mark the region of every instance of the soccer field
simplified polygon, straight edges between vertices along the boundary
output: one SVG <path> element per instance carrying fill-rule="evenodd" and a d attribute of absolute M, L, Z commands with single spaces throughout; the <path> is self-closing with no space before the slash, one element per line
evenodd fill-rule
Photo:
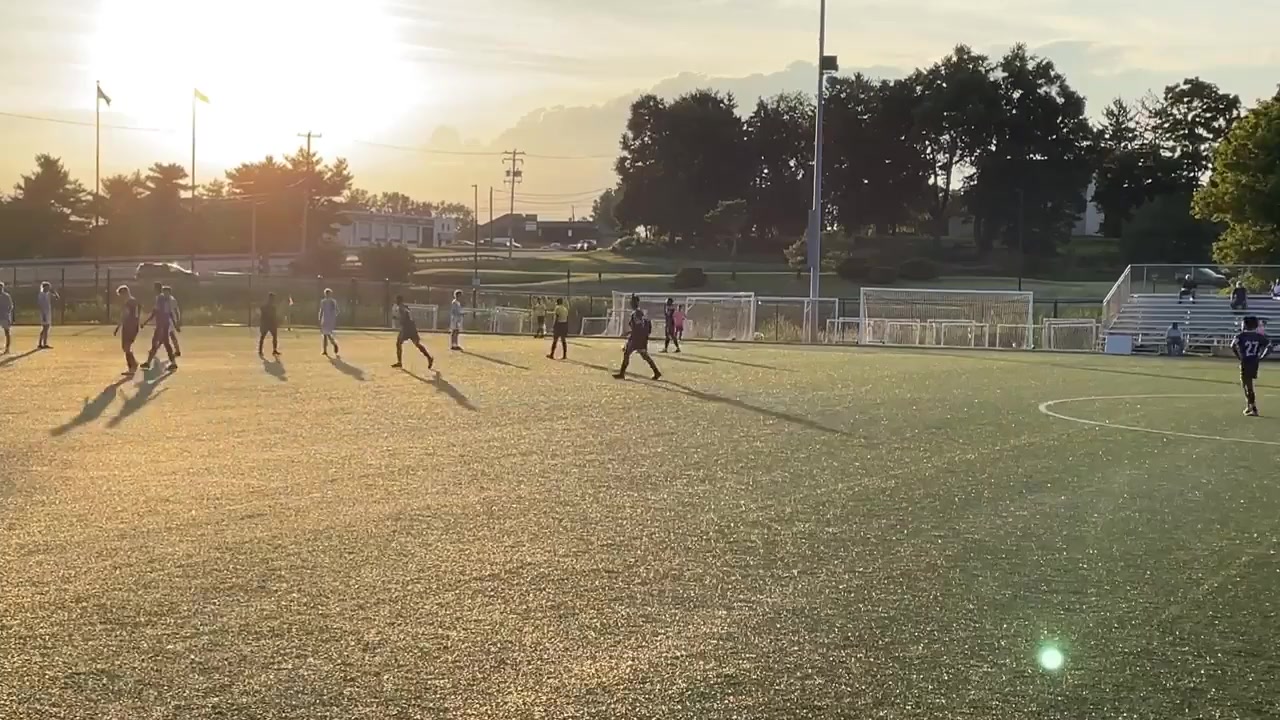
<path fill-rule="evenodd" d="M 395 371 L 392 335 L 343 333 L 343 364 L 322 358 L 316 333 L 282 333 L 282 362 L 263 363 L 250 329 L 188 329 L 180 371 L 120 381 L 123 360 L 109 329 L 55 327 L 50 351 L 25 355 L 35 335 L 26 327 L 0 369 L 0 718 L 817 718 L 1263 718 L 1280 716 L 1280 472 L 1280 375 L 1264 367 L 1259 400 L 1264 418 L 1245 418 L 1234 365 L 1220 361 L 697 344 L 678 356 L 654 354 L 666 378 L 614 381 L 619 341 L 573 340 L 568 362 L 547 360 L 544 340 L 464 336 L 465 354 L 448 353 L 444 336 L 426 335 L 438 373 L 406 347 L 407 372 Z"/>

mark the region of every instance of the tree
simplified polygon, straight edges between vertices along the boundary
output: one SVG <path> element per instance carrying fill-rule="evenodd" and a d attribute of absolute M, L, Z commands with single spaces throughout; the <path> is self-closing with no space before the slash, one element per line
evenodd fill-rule
<path fill-rule="evenodd" d="M 1003 238 L 1007 247 L 1017 247 L 1025 239 L 1024 252 L 1035 255 L 1054 255 L 1058 242 L 1069 239 L 1073 225 L 1085 207 L 1085 193 L 1093 172 L 1094 132 L 1085 115 L 1085 100 L 1072 89 L 1050 60 L 1030 55 L 1024 45 L 1017 45 L 1004 56 L 998 65 L 1000 113 L 993 123 L 992 145 L 977 156 L 974 173 L 966 181 L 968 206 L 975 218 L 976 241 L 981 252 L 990 249 L 995 238 Z"/>
<path fill-rule="evenodd" d="M 615 209 L 621 192 L 614 188 L 607 188 L 593 202 L 591 213 L 592 219 L 601 234 L 608 237 L 616 237 L 619 230 L 619 224 L 615 214 Z"/>
<path fill-rule="evenodd" d="M 994 69 L 988 57 L 974 52 L 966 45 L 958 45 L 953 52 L 926 70 L 917 70 L 908 81 L 919 89 L 920 102 L 914 115 L 919 128 L 924 159 L 930 170 L 928 181 L 932 193 L 927 208 L 935 236 L 944 235 L 951 203 L 964 172 L 973 166 L 979 155 L 990 147 L 995 123 L 1001 112 L 999 89 L 993 76 Z"/>
<path fill-rule="evenodd" d="M 1173 161 L 1179 188 L 1193 190 L 1199 186 L 1211 167 L 1213 151 L 1240 117 L 1242 104 L 1238 96 L 1222 92 L 1217 85 L 1194 77 L 1165 88 L 1160 103 L 1153 108 L 1153 122 L 1163 153 Z"/>
<path fill-rule="evenodd" d="M 1092 199 L 1103 213 L 1101 232 L 1104 236 L 1119 237 L 1124 224 L 1131 218 L 1134 210 L 1148 200 L 1148 177 L 1150 173 L 1150 154 L 1143 149 L 1138 110 L 1120 98 L 1116 98 L 1103 111 L 1103 123 L 1099 131 L 1099 153 L 1100 165 L 1095 178 L 1095 187 Z"/>
<path fill-rule="evenodd" d="M 187 169 L 181 165 L 157 163 L 151 166 L 144 177 L 146 193 L 144 203 L 146 219 L 143 226 L 145 233 L 144 243 L 147 252 L 158 254 L 193 251 L 189 244 L 193 227 L 190 214 L 183 206 L 182 194 L 189 190 Z"/>
<path fill-rule="evenodd" d="M 812 192 L 812 173 L 815 108 L 811 97 L 800 93 L 790 93 L 759 100 L 745 124 L 747 148 L 754 171 L 749 192 L 749 224 L 761 240 L 776 251 L 782 247 L 769 241 L 779 237 L 785 240 L 799 236 L 805 231 Z"/>
<path fill-rule="evenodd" d="M 92 205 L 101 225 L 93 230 L 93 243 L 95 252 L 102 255 L 132 255 L 146 253 L 147 219 L 143 201 L 148 187 L 139 171 L 128 175 L 113 175 L 103 179 L 100 186 L 100 195 Z"/>
<path fill-rule="evenodd" d="M 1196 192 L 1193 209 L 1198 217 L 1226 224 L 1228 229 L 1214 246 L 1214 258 L 1223 263 L 1280 263 L 1280 98 L 1264 101 L 1237 122 L 1215 151 L 1212 176 L 1207 185 Z"/>
<path fill-rule="evenodd" d="M 20 258 L 27 257 L 54 257 L 77 256 L 82 252 L 89 223 L 86 217 L 90 212 L 89 197 L 81 184 L 71 178 L 60 159 L 47 154 L 36 155 L 36 171 L 29 175 L 23 175 L 12 197 L 3 205 L 3 214 L 0 218 L 0 257 Z"/>
<path fill-rule="evenodd" d="M 1121 235 L 1121 249 L 1130 262 L 1145 262 L 1155 258 L 1166 263 L 1199 263 L 1207 260 L 1213 243 L 1221 231 L 1213 223 L 1195 218 L 1191 212 L 1192 195 L 1184 192 L 1160 195 L 1140 206 L 1129 221 L 1124 224 Z"/>
<path fill-rule="evenodd" d="M 294 270 L 299 273 L 324 277 L 334 277 L 341 274 L 347 257 L 346 249 L 332 241 L 326 239 L 320 241 L 308 248 L 306 252 L 299 256 L 294 264 Z"/>
<path fill-rule="evenodd" d="M 360 261 L 365 274 L 368 278 L 379 280 L 386 279 L 396 282 L 401 282 L 408 278 L 415 268 L 415 260 L 413 255 L 406 247 L 395 245 L 377 245 L 361 249 L 359 253 Z"/>
<path fill-rule="evenodd" d="M 745 197 L 751 180 L 751 165 L 746 148 L 744 127 L 732 95 L 705 90 L 698 90 L 679 97 L 669 105 L 652 96 L 641 97 L 633 106 L 617 164 L 623 195 L 614 213 L 625 227 L 648 226 L 683 237 L 686 243 L 695 243 L 704 235 L 706 214 L 723 198 Z"/>
<path fill-rule="evenodd" d="M 282 252 L 296 252 L 303 244 L 302 232 L 303 208 L 307 207 L 307 229 L 306 248 L 311 246 L 333 230 L 340 219 L 338 214 L 345 207 L 343 199 L 351 188 L 352 177 L 345 160 L 340 158 L 329 165 L 324 164 L 319 156 L 302 149 L 280 162 L 270 155 L 259 162 L 243 164 L 227 172 L 232 197 L 252 198 L 257 204 L 259 251 L 263 253 Z"/>
<path fill-rule="evenodd" d="M 716 207 L 705 216 L 705 221 L 716 237 L 728 239 L 731 244 L 731 257 L 736 258 L 739 239 L 749 220 L 748 204 L 745 200 L 736 199 L 719 202 Z M 736 267 L 733 271 L 733 278 L 736 279 Z"/>

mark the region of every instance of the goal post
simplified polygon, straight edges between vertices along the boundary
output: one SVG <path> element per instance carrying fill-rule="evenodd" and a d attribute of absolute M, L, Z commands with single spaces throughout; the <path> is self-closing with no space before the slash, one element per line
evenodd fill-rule
<path fill-rule="evenodd" d="M 858 334 L 860 344 L 873 344 L 964 348 L 1006 348 L 1031 349 L 1033 333 L 1034 293 L 1017 291 L 954 290 L 863 287 L 860 294 Z"/>
<path fill-rule="evenodd" d="M 416 325 L 421 330 L 434 331 L 437 327 L 438 306 L 433 304 L 406 304 Z M 391 329 L 399 329 L 399 319 L 397 313 L 392 312 L 391 317 Z"/>
<path fill-rule="evenodd" d="M 630 313 L 630 299 L 633 295 L 639 298 L 641 308 L 653 324 L 655 336 L 659 333 L 664 319 L 664 308 L 668 298 L 685 313 L 683 337 L 687 339 L 714 340 L 751 340 L 754 335 L 757 299 L 755 293 L 672 293 L 668 292 L 646 293 L 631 293 L 614 291 L 612 297 L 612 303 L 606 335 L 621 336 L 626 330 L 625 325 Z"/>

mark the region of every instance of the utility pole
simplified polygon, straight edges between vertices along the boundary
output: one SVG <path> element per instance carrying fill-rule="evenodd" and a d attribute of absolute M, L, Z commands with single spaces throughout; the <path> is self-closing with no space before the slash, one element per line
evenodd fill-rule
<path fill-rule="evenodd" d="M 479 285 L 479 278 L 478 274 L 479 266 L 478 254 L 479 242 L 479 237 L 478 222 L 479 218 L 478 197 L 478 183 L 472 185 L 474 195 L 473 228 L 473 289 Z M 473 306 L 474 304 L 474 294 L 473 296 Z"/>
<path fill-rule="evenodd" d="M 510 185 L 510 205 L 508 243 L 509 259 L 511 259 L 515 242 L 515 228 L 514 197 L 516 185 L 522 182 L 523 172 L 520 168 L 524 162 L 523 158 L 524 152 L 513 149 L 505 153 L 504 164 L 509 166 L 504 174 L 506 178 L 504 182 Z"/>
<path fill-rule="evenodd" d="M 304 180 L 304 203 L 302 219 L 302 229 L 300 251 L 305 254 L 307 247 L 310 194 L 310 176 L 315 170 L 314 158 L 312 154 L 312 138 L 321 139 L 324 135 L 310 131 L 296 135 L 306 139 L 307 166 L 308 175 Z"/>
<path fill-rule="evenodd" d="M 490 185 L 489 192 L 489 203 L 488 207 L 489 211 L 488 236 L 488 240 L 491 247 L 492 245 L 494 228 L 494 202 L 495 198 L 494 191 L 494 187 Z"/>

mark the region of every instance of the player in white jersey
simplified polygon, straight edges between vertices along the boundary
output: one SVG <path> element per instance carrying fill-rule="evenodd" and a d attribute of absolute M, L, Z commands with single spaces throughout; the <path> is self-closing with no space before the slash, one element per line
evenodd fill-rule
<path fill-rule="evenodd" d="M 335 357 L 339 355 L 340 351 L 335 335 L 337 326 L 339 311 L 338 301 L 334 298 L 332 290 L 326 288 L 323 292 L 323 298 L 320 303 L 318 315 L 318 319 L 323 338 L 323 354 L 328 357 L 328 345 L 332 343 Z"/>
<path fill-rule="evenodd" d="M 40 315 L 41 331 L 39 337 L 37 349 L 52 349 L 48 342 L 50 329 L 52 324 L 53 310 L 53 301 L 59 298 L 58 294 L 52 290 L 51 282 L 41 282 L 40 290 L 37 295 L 37 305 Z"/>
<path fill-rule="evenodd" d="M 171 319 L 170 328 L 170 339 L 173 349 L 175 358 L 182 357 L 178 336 L 181 331 L 181 315 L 177 300 L 172 293 L 172 288 L 169 286 L 162 286 L 162 292 L 168 299 L 169 310 Z"/>
<path fill-rule="evenodd" d="M 5 342 L 2 354 L 7 354 L 10 352 L 11 340 L 11 327 L 13 323 L 14 315 L 14 307 L 11 295 L 7 292 L 5 284 L 0 281 L 0 327 L 3 331 Z"/>
<path fill-rule="evenodd" d="M 461 300 L 462 296 L 462 290 L 455 290 L 450 309 L 450 350 L 462 350 L 460 343 L 460 334 L 463 328 L 464 313 Z"/>

